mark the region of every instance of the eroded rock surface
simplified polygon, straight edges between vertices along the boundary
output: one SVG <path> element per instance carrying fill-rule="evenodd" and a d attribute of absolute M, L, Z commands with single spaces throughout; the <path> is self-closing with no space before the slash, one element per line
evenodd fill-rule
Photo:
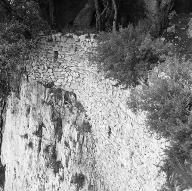
<path fill-rule="evenodd" d="M 91 133 L 91 126 L 88 119 L 86 117 L 86 112 L 81 104 L 76 99 L 72 101 L 74 93 L 63 91 L 65 90 L 51 88 L 49 89 L 36 82 L 27 83 L 27 81 L 23 82 L 20 100 L 13 95 L 9 99 L 2 149 L 2 161 L 6 166 L 6 179 L 5 190 L 39 190 L 74 190 L 82 188 L 84 190 L 88 190 L 88 187 L 95 185 L 94 178 L 94 167 L 95 160 L 94 158 L 95 146 L 93 137 Z M 67 94 L 71 94 L 69 98 L 64 100 Z"/>

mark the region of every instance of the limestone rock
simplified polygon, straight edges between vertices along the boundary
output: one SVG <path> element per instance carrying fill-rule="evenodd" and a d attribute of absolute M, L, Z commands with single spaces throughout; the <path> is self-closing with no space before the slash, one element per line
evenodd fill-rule
<path fill-rule="evenodd" d="M 169 27 L 167 29 L 168 34 L 169 33 L 175 33 L 175 25 L 173 25 Z"/>

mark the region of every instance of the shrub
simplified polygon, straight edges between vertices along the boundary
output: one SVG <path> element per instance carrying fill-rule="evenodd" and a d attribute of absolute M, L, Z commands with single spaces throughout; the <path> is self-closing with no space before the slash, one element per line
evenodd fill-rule
<path fill-rule="evenodd" d="M 149 31 L 149 23 L 146 21 L 140 21 L 137 26 L 130 25 L 126 28 L 121 30 L 115 34 L 113 33 L 103 33 L 99 36 L 98 40 L 99 42 L 96 48 L 96 53 L 98 54 L 91 55 L 91 61 L 97 63 L 98 69 L 100 71 L 104 71 L 105 77 L 114 79 L 118 81 L 118 84 L 122 84 L 128 86 L 133 86 L 138 84 L 139 80 L 143 79 L 146 80 L 148 71 L 154 68 L 158 63 L 164 61 L 165 55 L 169 53 L 172 48 L 170 44 L 166 44 L 160 39 L 154 39 L 150 36 Z"/>
<path fill-rule="evenodd" d="M 0 53 L 0 73 L 4 74 L 0 76 L 0 81 L 4 81 L 13 91 L 12 84 L 10 86 L 10 82 L 17 82 L 20 80 L 16 79 L 18 75 L 17 74 L 19 71 L 19 74 L 24 65 L 24 58 L 26 61 L 26 57 L 30 54 L 29 53 L 30 42 L 28 43 L 22 33 L 24 30 L 25 26 L 22 24 L 18 22 L 11 20 L 13 21 L 9 21 L 1 23 L 0 24 Z"/>
<path fill-rule="evenodd" d="M 147 112 L 147 120 L 146 122 L 149 127 L 156 132 L 159 132 L 162 136 L 167 138 L 171 137 L 175 137 L 179 131 L 192 125 L 190 117 L 191 117 L 190 111 L 192 108 L 192 95 L 191 90 L 192 80 L 191 76 L 192 68 L 190 62 L 181 62 L 176 58 L 169 58 L 166 62 L 162 64 L 152 72 L 149 75 L 149 80 L 148 85 L 144 84 L 138 88 L 132 89 L 130 98 L 128 101 L 129 106 L 135 111 L 142 110 Z"/>
<path fill-rule="evenodd" d="M 41 30 L 47 33 L 49 28 L 46 24 L 40 17 L 38 5 L 36 2 L 32 1 L 29 2 L 24 0 L 18 1 L 11 1 L 10 3 L 13 10 L 13 14 L 5 16 L 5 19 L 1 19 L 0 24 L 0 89 L 2 80 L 7 86 L 2 88 L 7 90 L 2 93 L 7 95 L 12 91 L 18 92 L 21 78 L 22 74 L 26 72 L 27 61 L 29 60 L 31 52 L 33 51 L 36 46 L 37 42 L 38 35 Z"/>
<path fill-rule="evenodd" d="M 162 168 L 167 174 L 167 180 L 170 187 L 175 187 L 179 186 L 185 188 L 192 186 L 191 180 L 192 178 L 192 94 L 191 90 L 192 84 L 192 66 L 190 62 L 183 59 L 174 58 L 167 58 L 167 60 L 159 66 L 154 69 L 149 75 L 148 85 L 142 84 L 141 86 L 131 90 L 131 94 L 128 100 L 129 107 L 135 112 L 144 111 L 146 114 L 146 124 L 152 132 L 157 132 L 161 136 L 167 138 L 171 143 L 170 147 L 166 151 L 167 159 L 165 160 L 165 164 Z"/>

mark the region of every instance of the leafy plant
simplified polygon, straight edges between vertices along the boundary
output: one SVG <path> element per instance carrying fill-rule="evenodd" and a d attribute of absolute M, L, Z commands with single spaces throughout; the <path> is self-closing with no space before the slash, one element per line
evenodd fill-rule
<path fill-rule="evenodd" d="M 139 22 L 137 26 L 134 26 L 130 24 L 127 28 L 123 29 L 116 33 L 103 33 L 98 37 L 99 44 L 96 48 L 96 54 L 90 56 L 91 61 L 97 63 L 98 69 L 100 71 L 104 71 L 106 78 L 110 78 L 114 79 L 118 81 L 118 85 L 121 84 L 128 86 L 134 86 L 138 84 L 141 79 L 147 80 L 148 72 L 156 66 L 165 59 L 165 55 L 169 54 L 170 50 L 174 50 L 170 44 L 166 44 L 160 39 L 154 39 L 150 36 L 149 32 L 149 28 L 150 24 L 145 20 Z"/>
<path fill-rule="evenodd" d="M 185 188 L 192 186 L 191 182 L 192 176 L 192 111 L 192 94 L 191 90 L 192 82 L 192 66 L 190 62 L 183 59 L 178 59 L 177 57 L 168 58 L 164 63 L 154 69 L 149 75 L 148 85 L 143 84 L 139 87 L 132 89 L 131 94 L 127 102 L 130 108 L 135 112 L 145 111 L 146 115 L 146 124 L 152 132 L 156 132 L 161 136 L 171 141 L 170 147 L 165 151 L 167 158 L 165 164 L 162 168 L 167 174 L 167 180 L 169 187 L 175 187 L 179 186 Z"/>

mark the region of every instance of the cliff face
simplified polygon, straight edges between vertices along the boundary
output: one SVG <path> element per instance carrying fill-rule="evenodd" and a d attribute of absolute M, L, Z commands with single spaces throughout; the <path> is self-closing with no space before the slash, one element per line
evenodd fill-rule
<path fill-rule="evenodd" d="M 1 156 L 3 164 L 6 165 L 6 172 L 5 191 L 22 191 L 32 190 L 36 191 L 43 190 L 49 191 L 56 190 L 69 191 L 73 190 L 96 191 L 155 191 L 164 183 L 165 179 L 163 173 L 158 174 L 158 163 L 162 160 L 163 148 L 166 146 L 164 140 L 158 140 L 153 136 L 149 135 L 146 128 L 143 124 L 145 115 L 135 116 L 126 106 L 126 101 L 129 94 L 129 90 L 125 90 L 114 86 L 115 82 L 103 78 L 102 74 L 98 74 L 95 66 L 89 64 L 87 52 L 92 50 L 96 43 L 92 35 L 88 36 L 67 35 L 63 36 L 59 34 L 41 40 L 41 52 L 35 56 L 31 63 L 29 81 L 24 79 L 21 87 L 20 100 L 13 95 L 9 97 L 6 116 L 6 121 L 3 136 L 2 151 Z"/>
<path fill-rule="evenodd" d="M 88 120 L 84 109 L 80 102 L 77 102 L 74 98 L 76 94 L 71 94 L 60 89 L 46 88 L 42 85 L 34 82 L 29 83 L 23 81 L 21 91 L 20 100 L 13 95 L 9 98 L 7 111 L 7 115 L 3 139 L 2 150 L 2 161 L 6 166 L 6 177 L 5 190 L 25 190 L 56 190 L 59 188 L 62 190 L 73 190 L 74 187 L 87 189 L 95 184 L 92 180 L 95 175 L 92 166 L 95 162 L 94 157 L 94 140 L 91 134 L 91 126 Z M 64 97 L 66 98 L 64 102 Z"/>

